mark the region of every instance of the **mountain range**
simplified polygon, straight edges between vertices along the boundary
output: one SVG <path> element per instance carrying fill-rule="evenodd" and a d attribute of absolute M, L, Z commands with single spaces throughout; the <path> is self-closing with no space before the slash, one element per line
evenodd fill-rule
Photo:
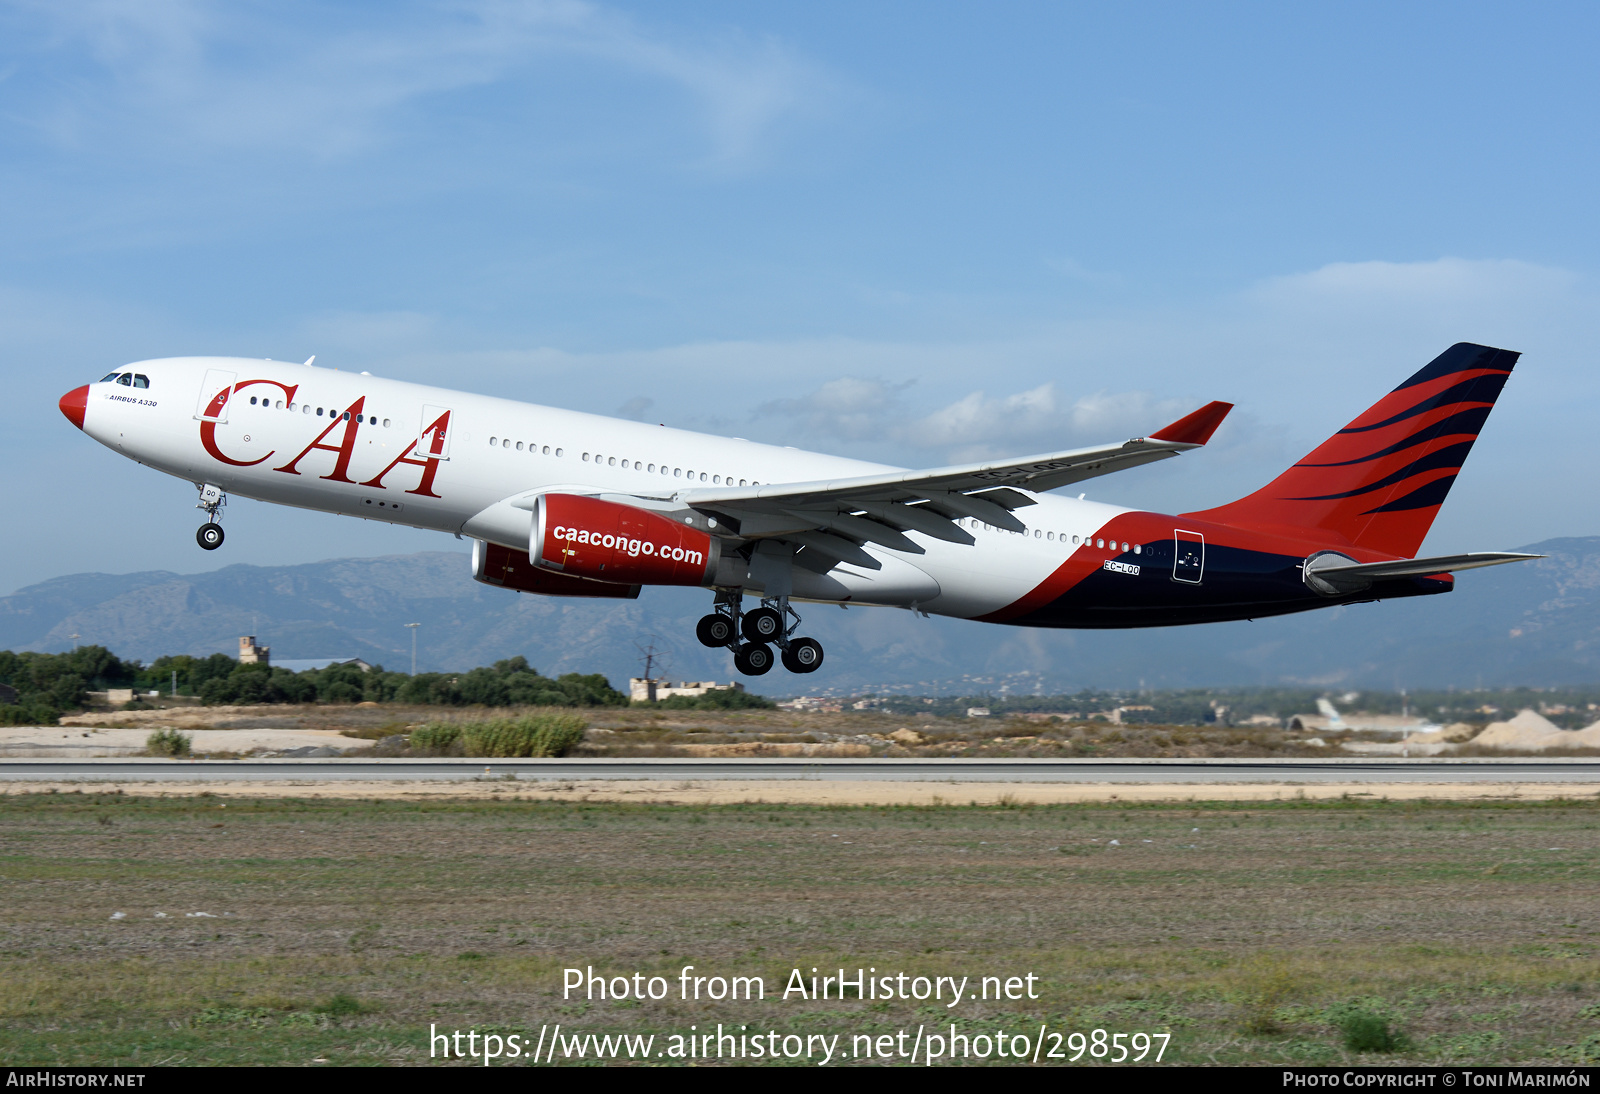
<path fill-rule="evenodd" d="M 825 644 L 827 662 L 813 677 L 774 673 L 748 684 L 764 694 L 981 693 L 1069 692 L 1084 688 L 1187 687 L 1297 684 L 1388 688 L 1585 685 L 1600 676 L 1600 536 L 1551 540 L 1517 549 L 1548 555 L 1545 559 L 1464 573 L 1448 595 L 1342 607 L 1259 621 L 1134 631 L 1041 631 L 922 616 L 896 609 L 800 605 L 805 632 Z M 693 637 L 694 621 L 711 607 L 705 590 L 655 588 L 633 601 L 588 601 L 517 594 L 473 582 L 465 553 L 426 553 L 281 566 L 236 565 L 205 573 L 71 574 L 33 585 L 0 600 L 0 649 L 55 651 L 83 642 L 148 662 L 163 654 L 237 652 L 239 635 L 255 634 L 276 659 L 359 657 L 403 672 L 411 666 L 411 633 L 404 624 L 416 622 L 419 670 L 458 670 L 519 654 L 545 673 L 602 672 L 616 683 L 643 673 L 643 650 L 654 648 L 653 673 L 680 679 L 730 679 L 731 657 L 700 646 Z"/>

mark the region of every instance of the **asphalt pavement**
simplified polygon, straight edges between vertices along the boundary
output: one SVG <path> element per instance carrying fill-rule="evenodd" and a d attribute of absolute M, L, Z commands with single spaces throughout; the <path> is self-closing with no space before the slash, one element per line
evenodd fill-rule
<path fill-rule="evenodd" d="M 84 760 L 42 758 L 0 760 L 0 781 L 35 780 L 151 781 L 328 780 L 450 780 L 515 777 L 532 780 L 617 779 L 637 780 L 796 779 L 824 780 L 1103 783 L 1369 782 L 1373 783 L 1592 782 L 1600 789 L 1600 758 L 1517 759 L 1104 759 L 797 759 L 721 760 L 665 758 L 582 759 L 258 759 L 220 760 L 106 759 Z"/>

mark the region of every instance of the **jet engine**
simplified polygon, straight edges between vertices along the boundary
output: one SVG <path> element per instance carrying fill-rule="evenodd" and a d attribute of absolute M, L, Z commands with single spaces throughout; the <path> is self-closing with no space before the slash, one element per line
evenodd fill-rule
<path fill-rule="evenodd" d="M 641 585 L 594 581 L 542 569 L 534 565 L 528 554 L 486 541 L 475 540 L 473 554 L 473 576 L 476 581 L 521 591 L 557 596 L 635 599 L 640 595 Z"/>
<path fill-rule="evenodd" d="M 536 566 L 561 575 L 622 584 L 703 586 L 711 584 L 719 558 L 719 543 L 707 533 L 656 512 L 597 498 L 565 494 L 545 494 L 536 499 L 529 555 Z"/>

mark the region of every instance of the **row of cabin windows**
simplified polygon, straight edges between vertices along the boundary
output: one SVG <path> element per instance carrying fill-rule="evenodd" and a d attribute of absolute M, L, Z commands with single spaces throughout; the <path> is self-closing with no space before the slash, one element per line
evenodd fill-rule
<path fill-rule="evenodd" d="M 1105 538 L 1083 539 L 1076 535 L 1069 536 L 1065 533 L 1059 533 L 1035 528 L 1031 531 L 1033 538 L 1053 541 L 1070 542 L 1072 546 L 1084 545 L 1102 549 L 1119 550 L 1119 542 L 1114 539 L 1108 542 Z M 963 518 L 956 521 L 958 525 L 976 529 L 982 526 L 991 527 L 974 518 Z M 1120 551 L 1125 553 L 1130 551 L 1135 554 L 1142 554 L 1142 545 L 1124 541 L 1120 543 Z M 1026 536 L 1028 532 L 1010 533 Z"/>
<path fill-rule="evenodd" d="M 286 403 L 280 399 L 275 402 L 264 397 L 250 396 L 250 405 L 265 408 L 287 409 L 292 412 L 298 408 L 303 414 L 309 415 L 313 413 L 312 405 L 294 402 Z M 351 416 L 349 411 L 340 412 L 336 410 L 319 406 L 314 408 L 315 416 L 340 417 L 344 420 L 350 420 Z M 376 416 L 366 417 L 366 424 L 378 425 L 380 419 Z M 391 427 L 391 420 L 385 417 L 381 423 L 384 428 Z"/>
<path fill-rule="evenodd" d="M 617 467 L 678 478 L 686 478 L 719 485 L 735 485 L 734 477 L 700 472 L 640 461 L 603 456 L 602 454 L 584 452 L 582 456 L 583 461 L 611 467 Z M 524 451 L 524 442 L 490 436 L 489 446 Z M 758 481 L 738 479 L 737 486 L 760 485 Z M 525 450 L 536 454 L 539 450 L 539 446 L 529 443 Z M 544 455 L 552 453 L 548 445 L 543 448 Z M 556 448 L 554 455 L 563 455 L 562 449 Z"/>
<path fill-rule="evenodd" d="M 142 389 L 148 389 L 150 385 L 148 375 L 123 372 L 115 372 L 103 377 L 101 383 L 115 382 L 121 385 Z"/>
<path fill-rule="evenodd" d="M 530 454 L 553 455 L 557 457 L 564 457 L 564 449 L 560 447 L 552 448 L 548 445 L 541 446 L 532 442 L 525 443 L 521 441 L 514 442 L 508 438 L 489 437 L 489 443 L 491 447 L 498 446 L 507 450 L 526 451 Z"/>

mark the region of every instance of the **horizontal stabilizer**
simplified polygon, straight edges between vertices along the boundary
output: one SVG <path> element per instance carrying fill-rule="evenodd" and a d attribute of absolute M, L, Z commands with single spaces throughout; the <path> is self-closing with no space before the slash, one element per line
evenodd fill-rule
<path fill-rule="evenodd" d="M 1376 579 L 1415 576 L 1426 576 L 1547 557 L 1537 554 L 1502 552 L 1481 552 L 1413 559 L 1403 559 L 1370 563 L 1359 563 L 1335 552 L 1325 552 L 1311 558 L 1305 563 L 1304 578 L 1307 585 L 1326 596 L 1365 590 Z"/>

